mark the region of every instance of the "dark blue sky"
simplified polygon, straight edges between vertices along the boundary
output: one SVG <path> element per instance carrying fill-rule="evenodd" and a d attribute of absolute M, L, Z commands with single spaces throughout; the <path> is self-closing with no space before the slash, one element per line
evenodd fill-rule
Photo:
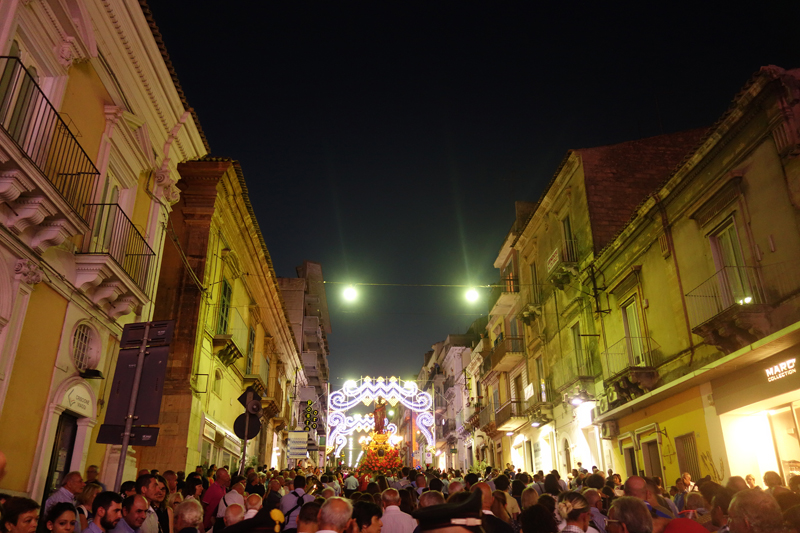
<path fill-rule="evenodd" d="M 746 9 L 701 2 L 636 3 L 634 8 L 611 3 L 430 1 L 426 2 L 309 2 L 303 1 L 227 2 L 196 0 L 190 4 L 153 0 L 149 1 L 189 101 L 197 111 L 214 155 L 240 159 L 257 216 L 279 276 L 295 276 L 294 267 L 307 259 L 321 262 L 328 281 L 410 284 L 490 284 L 500 275 L 491 265 L 513 220 L 513 200 L 537 200 L 567 149 L 600 145 L 713 124 L 754 71 L 766 64 L 800 68 L 800 45 L 797 40 L 800 1 L 750 3 Z M 414 377 L 430 344 L 465 329 L 485 308 L 485 301 L 471 308 L 463 299 L 463 289 L 411 287 L 362 287 L 357 305 L 343 303 L 340 284 L 327 287 L 333 332 L 330 336 L 332 387 L 342 385 L 337 379 L 380 374 Z"/>

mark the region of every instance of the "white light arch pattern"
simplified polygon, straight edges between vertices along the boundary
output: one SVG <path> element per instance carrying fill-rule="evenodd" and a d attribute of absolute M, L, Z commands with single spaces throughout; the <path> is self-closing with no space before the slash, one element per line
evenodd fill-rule
<path fill-rule="evenodd" d="M 347 416 L 345 412 L 361 403 L 369 405 L 381 397 L 393 407 L 398 403 L 418 414 L 416 421 L 419 431 L 425 438 L 428 446 L 434 446 L 433 431 L 434 420 L 433 411 L 433 398 L 429 393 L 419 390 L 415 382 L 402 380 L 394 377 L 386 378 L 381 377 L 375 378 L 365 377 L 358 381 L 347 381 L 342 388 L 329 394 L 329 407 L 327 449 L 328 453 L 335 450 L 337 456 L 345 446 L 348 436 L 357 431 L 368 431 L 374 427 L 374 419 L 368 415 Z M 397 433 L 397 427 L 393 424 L 388 424 L 388 419 L 385 424 L 388 433 Z"/>

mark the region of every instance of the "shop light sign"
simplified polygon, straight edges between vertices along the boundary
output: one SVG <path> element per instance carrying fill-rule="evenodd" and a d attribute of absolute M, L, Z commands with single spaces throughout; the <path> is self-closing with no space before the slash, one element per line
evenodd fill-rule
<path fill-rule="evenodd" d="M 766 374 L 769 382 L 772 382 L 796 373 L 796 359 L 792 358 L 780 363 L 765 369 Z"/>

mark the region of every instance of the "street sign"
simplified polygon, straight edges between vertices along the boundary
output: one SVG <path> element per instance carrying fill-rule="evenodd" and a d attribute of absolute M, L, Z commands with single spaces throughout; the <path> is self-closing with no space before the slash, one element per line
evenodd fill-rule
<path fill-rule="evenodd" d="M 248 413 L 243 413 L 237 417 L 234 423 L 234 433 L 241 439 L 250 440 L 256 437 L 260 431 L 261 427 L 258 416 Z M 245 438 L 245 431 L 247 425 L 247 435 Z M 246 419 L 246 416 L 250 418 L 249 423 Z"/>
<path fill-rule="evenodd" d="M 307 447 L 308 433 L 304 431 L 290 431 L 288 438 L 288 459 L 302 459 L 306 458 L 308 452 Z"/>
<path fill-rule="evenodd" d="M 130 437 L 129 445 L 140 446 L 155 446 L 157 442 L 157 438 L 160 428 L 156 427 L 136 427 L 132 429 Z M 121 425 L 116 425 L 102 424 L 98 432 L 97 442 L 103 444 L 111 444 L 118 445 L 122 444 L 125 426 Z"/>

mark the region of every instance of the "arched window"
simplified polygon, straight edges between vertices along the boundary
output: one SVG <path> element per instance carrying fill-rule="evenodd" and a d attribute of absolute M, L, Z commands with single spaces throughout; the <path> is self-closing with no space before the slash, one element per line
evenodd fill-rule
<path fill-rule="evenodd" d="M 79 372 L 84 372 L 85 370 L 95 368 L 99 361 L 100 346 L 98 335 L 88 323 L 79 323 L 74 331 L 72 338 L 72 359 L 75 366 Z"/>
<path fill-rule="evenodd" d="M 221 390 L 223 378 L 223 374 L 221 370 L 217 369 L 214 376 L 213 391 L 215 394 L 219 395 L 221 394 Z"/>

